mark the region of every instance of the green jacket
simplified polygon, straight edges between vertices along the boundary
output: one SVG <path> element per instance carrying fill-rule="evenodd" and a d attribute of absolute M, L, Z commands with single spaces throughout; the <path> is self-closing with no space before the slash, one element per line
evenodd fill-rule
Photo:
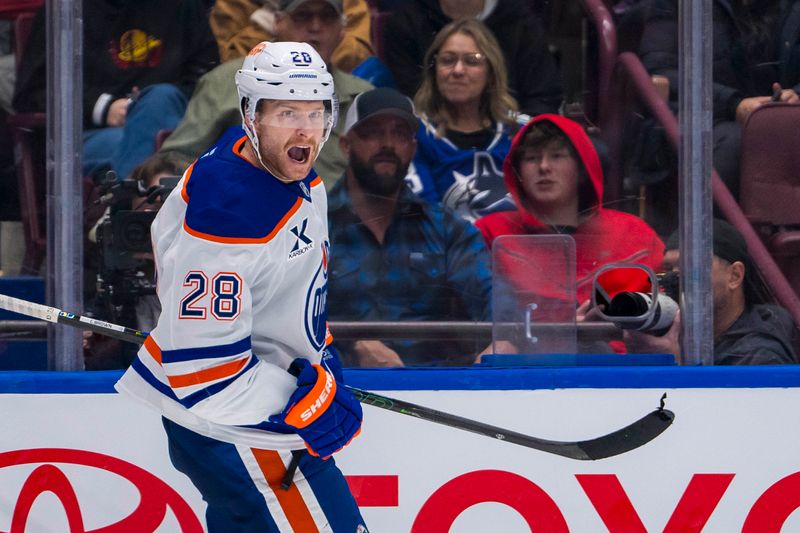
<path fill-rule="evenodd" d="M 212 146 L 227 128 L 241 124 L 241 117 L 238 107 L 238 96 L 234 79 L 235 72 L 241 68 L 244 58 L 238 58 L 221 64 L 203 76 L 198 82 L 182 121 L 162 145 L 158 153 L 185 168 L 208 148 Z M 339 100 L 339 120 L 313 166 L 329 190 L 343 174 L 347 163 L 339 147 L 339 140 L 348 108 L 356 95 L 373 88 L 369 82 L 356 77 L 334 68 L 332 72 L 336 94 Z"/>

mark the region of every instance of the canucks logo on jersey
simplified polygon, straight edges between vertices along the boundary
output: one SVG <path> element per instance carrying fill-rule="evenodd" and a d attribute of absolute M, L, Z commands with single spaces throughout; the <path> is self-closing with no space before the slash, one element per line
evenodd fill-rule
<path fill-rule="evenodd" d="M 434 125 L 424 121 L 417 134 L 418 147 L 413 166 L 406 178 L 415 194 L 435 203 L 440 202 L 454 210 L 461 217 L 471 222 L 491 212 L 515 209 L 514 204 L 506 188 L 502 170 L 503 161 L 509 150 L 511 141 L 508 129 L 502 124 L 495 125 L 494 135 L 487 146 L 477 149 L 457 147 L 451 140 L 437 135 Z"/>
<path fill-rule="evenodd" d="M 327 330 L 327 291 L 328 269 L 329 241 L 325 240 L 322 245 L 322 259 L 309 287 L 306 297 L 305 308 L 305 330 L 310 342 L 317 350 L 321 350 L 325 345 Z"/>
<path fill-rule="evenodd" d="M 463 174 L 456 170 L 452 173 L 454 181 L 444 194 L 441 202 L 455 211 L 462 217 L 472 222 L 484 215 L 497 210 L 507 209 L 514 204 L 509 205 L 510 199 L 504 183 L 502 171 L 498 169 L 490 154 L 483 152 L 477 152 L 474 156 L 472 172 L 468 174 Z"/>

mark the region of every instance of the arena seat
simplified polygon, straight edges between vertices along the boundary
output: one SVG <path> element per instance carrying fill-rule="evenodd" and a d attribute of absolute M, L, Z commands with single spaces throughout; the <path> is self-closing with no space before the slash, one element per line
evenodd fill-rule
<path fill-rule="evenodd" d="M 796 292 L 800 294 L 800 203 L 800 106 L 781 103 L 769 103 L 759 107 L 750 115 L 742 131 L 741 164 L 741 185 L 740 204 L 745 215 L 761 236 L 781 269 Z"/>
<path fill-rule="evenodd" d="M 25 253 L 21 267 L 21 275 L 38 275 L 46 250 L 46 229 L 43 206 L 44 190 L 46 184 L 43 154 L 36 154 L 37 150 L 41 152 L 43 147 L 36 145 L 41 143 L 46 123 L 45 113 L 38 112 L 10 113 L 8 120 L 14 144 L 20 202 L 20 216 L 23 228 L 25 244 Z M 33 11 L 21 11 L 14 16 L 14 49 L 16 65 L 18 69 L 27 42 L 35 15 Z"/>

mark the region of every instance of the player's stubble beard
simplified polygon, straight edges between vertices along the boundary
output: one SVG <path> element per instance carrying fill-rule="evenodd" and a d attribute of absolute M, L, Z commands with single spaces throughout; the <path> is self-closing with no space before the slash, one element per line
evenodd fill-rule
<path fill-rule="evenodd" d="M 311 169 L 320 149 L 318 137 L 311 136 L 305 137 L 293 136 L 284 142 L 283 146 L 279 147 L 271 142 L 273 138 L 270 133 L 257 125 L 255 130 L 260 142 L 257 150 L 252 143 L 248 141 L 248 147 L 254 158 L 256 166 L 261 166 L 280 181 L 286 183 L 290 183 L 304 179 Z M 302 174 L 295 168 L 291 173 L 287 171 L 291 167 L 287 160 L 292 159 L 289 155 L 289 148 L 297 144 L 310 146 L 306 167 Z"/>
<path fill-rule="evenodd" d="M 390 150 L 382 150 L 368 160 L 364 160 L 354 153 L 350 154 L 350 165 L 354 176 L 360 187 L 366 192 L 377 196 L 390 197 L 397 193 L 401 186 L 408 170 L 409 163 L 404 163 L 394 151 Z M 379 158 L 392 158 L 396 160 L 395 173 L 379 173 L 375 170 L 376 164 L 375 160 Z"/>

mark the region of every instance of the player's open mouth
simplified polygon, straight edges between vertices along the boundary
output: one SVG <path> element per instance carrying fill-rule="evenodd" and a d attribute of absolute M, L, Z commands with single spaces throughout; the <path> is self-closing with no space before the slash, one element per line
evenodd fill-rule
<path fill-rule="evenodd" d="M 292 146 L 294 147 L 289 148 L 287 152 L 288 156 L 294 161 L 298 163 L 306 163 L 309 159 L 310 151 L 310 147 Z"/>

